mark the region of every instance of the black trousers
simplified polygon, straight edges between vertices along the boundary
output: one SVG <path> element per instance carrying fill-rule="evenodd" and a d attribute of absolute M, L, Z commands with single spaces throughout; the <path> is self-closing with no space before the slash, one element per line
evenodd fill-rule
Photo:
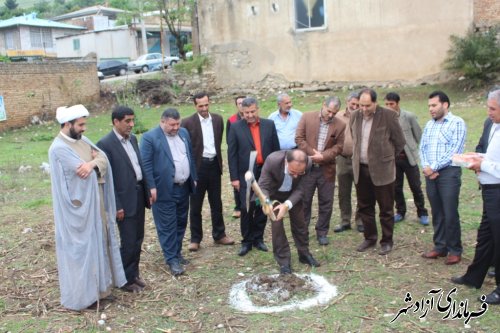
<path fill-rule="evenodd" d="M 382 232 L 380 243 L 382 245 L 386 244 L 393 245 L 394 214 L 393 206 L 394 200 L 394 182 L 380 186 L 375 186 L 372 181 L 369 171 L 368 166 L 360 164 L 360 167 L 358 183 L 356 185 L 359 215 L 362 220 L 364 228 L 364 238 L 367 240 L 376 241 L 378 237 L 377 228 L 375 217 L 375 206 L 378 202 L 379 210 L 379 216 Z"/>
<path fill-rule="evenodd" d="M 207 194 L 211 212 L 212 232 L 213 240 L 219 240 L 225 236 L 225 226 L 223 218 L 223 210 L 221 196 L 221 172 L 219 164 L 216 158 L 211 160 L 203 159 L 200 167 L 197 171 L 198 178 L 196 192 L 190 196 L 190 220 L 191 242 L 200 243 L 203 237 L 202 220 L 202 208 L 206 192 Z"/>
<path fill-rule="evenodd" d="M 144 237 L 145 211 L 144 189 L 141 181 L 136 187 L 137 195 L 137 207 L 136 214 L 132 216 L 126 216 L 126 206 L 125 209 L 125 218 L 121 221 L 117 221 L 121 241 L 120 252 L 125 273 L 128 282 L 132 284 L 139 275 L 139 265 L 142 245 Z"/>
<path fill-rule="evenodd" d="M 418 165 L 413 166 L 409 164 L 408 158 L 405 156 L 396 159 L 396 170 L 395 193 L 396 212 L 404 217 L 407 211 L 403 188 L 405 174 L 414 199 L 414 203 L 417 209 L 417 213 L 418 217 L 424 216 L 428 216 L 428 212 L 425 206 L 425 199 L 421 187 L 420 173 Z"/>
<path fill-rule="evenodd" d="M 240 227 L 242 238 L 242 244 L 247 245 L 251 245 L 264 240 L 263 237 L 267 221 L 267 216 L 263 213 L 261 205 L 256 206 L 255 201 L 251 201 L 248 210 L 246 206 L 246 191 L 247 187 L 244 178 L 240 178 L 240 188 L 239 192 L 241 207 Z M 254 169 L 254 175 L 256 182 L 260 178 L 261 166 L 256 166 Z M 251 193 L 251 199 L 253 195 L 253 190 Z"/>
<path fill-rule="evenodd" d="M 467 271 L 464 277 L 467 282 L 477 288 L 481 288 L 488 270 L 493 261 L 495 268 L 496 292 L 500 294 L 500 204 L 500 184 L 494 185 L 482 185 L 483 211 L 482 217 L 477 236 L 477 242 L 475 254 L 472 263 L 468 266 Z"/>

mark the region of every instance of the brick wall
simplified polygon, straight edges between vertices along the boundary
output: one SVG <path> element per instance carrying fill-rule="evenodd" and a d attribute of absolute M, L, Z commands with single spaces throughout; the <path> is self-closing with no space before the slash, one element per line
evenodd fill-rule
<path fill-rule="evenodd" d="M 487 28 L 500 23 L 500 0 L 474 0 L 474 25 L 478 28 Z"/>
<path fill-rule="evenodd" d="M 55 109 L 60 106 L 91 102 L 99 99 L 100 87 L 95 62 L 74 62 L 70 63 L 54 62 L 42 63 L 0 63 L 0 95 L 3 96 L 7 117 L 6 121 L 0 121 L 0 132 L 8 129 L 17 128 L 30 124 L 32 117 L 37 116 L 42 120 L 49 121 L 55 119 Z"/>

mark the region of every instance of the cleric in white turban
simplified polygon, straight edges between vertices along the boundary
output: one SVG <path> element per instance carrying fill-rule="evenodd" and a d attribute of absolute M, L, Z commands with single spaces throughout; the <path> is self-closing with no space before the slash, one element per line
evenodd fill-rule
<path fill-rule="evenodd" d="M 89 113 L 85 106 L 84 106 L 80 104 L 69 107 L 63 106 L 62 107 L 58 107 L 56 111 L 56 117 L 57 121 L 61 124 L 83 117 L 88 117 Z"/>
<path fill-rule="evenodd" d="M 49 158 L 51 170 L 53 205 L 55 226 L 56 250 L 61 299 L 61 304 L 68 309 L 79 310 L 96 305 L 103 299 L 110 295 L 112 287 L 121 287 L 126 283 L 117 238 L 115 221 L 116 213 L 112 174 L 110 166 L 105 154 L 83 135 L 89 114 L 88 110 L 81 104 L 69 107 L 59 107 L 56 112 L 56 119 L 61 125 L 61 130 L 49 149 Z"/>

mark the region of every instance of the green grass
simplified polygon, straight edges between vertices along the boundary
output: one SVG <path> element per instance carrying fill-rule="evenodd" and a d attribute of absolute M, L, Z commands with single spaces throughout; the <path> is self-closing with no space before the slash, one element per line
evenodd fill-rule
<path fill-rule="evenodd" d="M 358 253 L 354 250 L 363 238 L 358 232 L 330 233 L 331 245 L 321 248 L 317 243 L 311 226 L 310 249 L 322 266 L 311 271 L 323 276 L 338 287 L 339 297 L 329 305 L 275 314 L 249 314 L 237 312 L 228 305 L 228 293 L 232 285 L 255 274 L 278 272 L 271 252 L 252 251 L 244 258 L 236 256 L 237 246 L 215 246 L 211 240 L 208 204 L 204 206 L 204 238 L 200 252 L 185 254 L 192 264 L 188 266 L 188 274 L 178 279 L 172 278 L 164 265 L 151 214 L 147 212 L 146 232 L 141 263 L 142 276 L 149 283 L 145 292 L 137 295 L 114 291 L 117 300 L 105 311 L 108 317 L 104 328 L 97 324 L 100 314 L 86 312 L 82 314 L 64 311 L 59 304 L 55 250 L 49 177 L 40 172 L 38 165 L 48 161 L 47 150 L 60 129 L 56 123 L 29 127 L 0 134 L 0 226 L 0 276 L 3 282 L 0 286 L 0 331 L 23 332 L 103 332 L 108 325 L 115 332 L 159 332 L 170 329 L 174 332 L 348 332 L 399 332 L 403 331 L 442 332 L 497 332 L 500 308 L 492 306 L 484 316 L 471 322 L 471 328 L 464 329 L 463 320 L 442 320 L 443 314 L 432 311 L 422 323 L 416 314 L 403 316 L 393 324 L 388 323 L 402 306 L 406 305 L 404 298 L 407 291 L 416 299 L 424 297 L 431 288 L 442 288 L 446 293 L 455 286 L 448 281 L 451 276 L 462 274 L 473 257 L 477 226 L 480 220 L 482 203 L 474 174 L 467 170 L 463 171 L 460 208 L 464 249 L 464 263 L 453 267 L 445 266 L 441 260 L 431 261 L 421 259 L 420 254 L 432 246 L 432 228 L 419 226 L 411 201 L 405 221 L 395 226 L 395 249 L 386 259 L 375 252 Z M 486 113 L 483 92 L 464 93 L 449 87 L 439 87 L 450 94 L 453 112 L 465 119 L 468 127 L 467 150 L 473 150 L 480 136 Z M 402 97 L 402 107 L 417 114 L 420 124 L 424 125 L 428 121 L 427 96 L 436 86 L 421 86 L 414 88 L 396 89 Z M 86 135 L 95 143 L 111 129 L 110 111 L 91 110 Z M 239 240 L 239 222 L 230 218 L 233 205 L 226 164 L 223 176 L 224 215 L 228 235 Z M 326 93 L 305 94 L 296 91 L 292 95 L 295 108 L 305 112 L 318 110 Z M 133 106 L 146 129 L 158 126 L 161 113 L 166 107 L 141 108 Z M 469 299 L 469 310 L 476 310 L 479 304 L 475 299 L 483 292 L 490 292 L 494 282 L 489 278 L 481 290 L 459 288 L 458 299 Z M 220 114 L 226 119 L 235 112 L 232 98 L 214 98 L 210 110 Z M 259 98 L 262 117 L 276 110 L 275 96 Z M 307 272 L 308 268 L 298 262 L 296 252 L 292 248 L 292 268 L 298 272 Z M 176 105 L 183 117 L 194 113 L 193 104 Z M 340 221 L 336 197 L 331 228 Z M 32 165 L 31 173 L 18 174 L 20 165 Z M 378 89 L 380 104 L 388 90 Z M 346 92 L 329 92 L 339 96 L 344 102 Z M 270 232 L 268 228 L 265 241 L 270 245 Z M 406 199 L 411 199 L 411 192 L 405 190 Z M 32 232 L 22 233 L 26 228 L 31 228 Z"/>

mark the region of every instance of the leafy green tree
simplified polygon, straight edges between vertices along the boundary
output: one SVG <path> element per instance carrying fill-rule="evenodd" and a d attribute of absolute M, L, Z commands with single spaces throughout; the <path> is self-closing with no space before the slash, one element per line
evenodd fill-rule
<path fill-rule="evenodd" d="M 467 82 L 471 87 L 484 85 L 495 79 L 500 74 L 500 39 L 497 37 L 500 32 L 500 26 L 495 26 L 484 32 L 477 32 L 469 31 L 464 37 L 454 36 L 450 36 L 452 44 L 445 62 L 446 69 L 464 76 Z"/>
<path fill-rule="evenodd" d="M 182 24 L 191 21 L 191 13 L 195 0 L 157 0 L 161 15 L 167 26 L 170 33 L 174 38 L 179 51 L 179 55 L 182 59 L 186 59 L 186 51 L 184 46 L 187 42 L 185 35 L 181 33 L 181 28 Z"/>
<path fill-rule="evenodd" d="M 4 4 L 7 9 L 11 11 L 14 10 L 18 7 L 18 4 L 16 0 L 5 0 Z"/>
<path fill-rule="evenodd" d="M 43 14 L 49 12 L 51 8 L 51 4 L 46 0 L 38 0 L 34 5 L 34 11 L 38 13 L 39 14 Z M 40 16 L 43 17 L 43 15 Z"/>

